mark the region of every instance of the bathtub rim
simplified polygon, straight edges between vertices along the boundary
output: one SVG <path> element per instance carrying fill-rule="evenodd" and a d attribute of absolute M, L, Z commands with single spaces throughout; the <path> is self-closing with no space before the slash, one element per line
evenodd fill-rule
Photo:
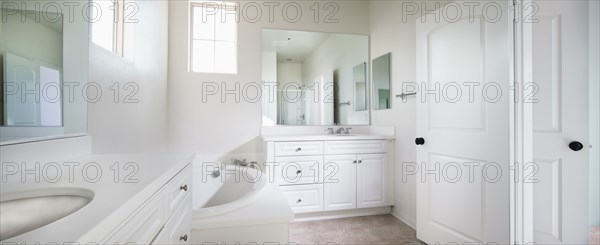
<path fill-rule="evenodd" d="M 271 188 L 273 184 L 268 182 L 266 178 L 262 178 L 259 182 L 253 184 L 258 186 L 259 189 L 248 195 L 243 196 L 243 197 L 227 203 L 215 206 L 208 207 L 204 208 L 195 208 L 192 210 L 193 216 L 192 214 L 193 219 L 198 219 L 216 216 L 234 211 L 241 208 L 245 207 L 253 203 L 261 197 Z M 246 171 L 249 169 L 245 168 L 237 169 L 238 166 L 227 166 L 227 170 L 235 169 L 238 171 Z M 261 171 L 264 177 L 266 172 Z"/>

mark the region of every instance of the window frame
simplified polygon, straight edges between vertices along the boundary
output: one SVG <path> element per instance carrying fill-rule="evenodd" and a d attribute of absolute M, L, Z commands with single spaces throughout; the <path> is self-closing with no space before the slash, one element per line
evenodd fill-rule
<path fill-rule="evenodd" d="M 110 52 L 131 63 L 134 63 L 135 37 L 135 24 L 138 20 L 130 21 L 126 19 L 130 13 L 126 11 L 131 4 L 135 4 L 136 0 L 92 0 L 92 3 L 100 1 L 108 1 L 112 2 L 112 9 L 113 15 L 111 39 L 112 39 L 112 47 L 110 50 L 102 46 L 94 41 L 93 33 L 94 23 L 91 24 L 90 41 L 95 45 L 102 49 Z M 107 9 L 100 9 L 103 11 L 107 11 Z M 93 5 L 98 7 L 98 4 Z M 137 12 L 137 9 L 133 10 Z"/>
<path fill-rule="evenodd" d="M 188 72 L 206 74 L 219 74 L 234 75 L 238 74 L 238 36 L 239 38 L 238 32 L 239 4 L 230 2 L 220 1 L 191 1 L 189 7 L 189 32 L 188 45 L 189 49 L 188 56 Z M 200 39 L 194 38 L 194 29 L 196 17 L 194 13 L 195 8 L 205 8 L 206 3 L 218 4 L 220 9 L 225 8 L 235 11 L 236 17 L 234 35 L 234 41 L 222 40 L 218 40 L 215 33 L 212 39 Z M 213 50 L 214 57 L 213 60 L 213 67 L 212 71 L 194 71 L 194 41 L 212 41 L 214 45 Z M 235 58 L 235 67 L 232 72 L 228 72 L 216 71 L 216 59 L 217 55 L 216 50 L 216 42 L 227 43 L 233 43 L 235 51 L 234 50 Z M 215 19 L 215 32 L 217 23 Z M 218 13 L 216 16 L 220 16 Z M 199 18 L 203 18 L 200 15 Z"/>

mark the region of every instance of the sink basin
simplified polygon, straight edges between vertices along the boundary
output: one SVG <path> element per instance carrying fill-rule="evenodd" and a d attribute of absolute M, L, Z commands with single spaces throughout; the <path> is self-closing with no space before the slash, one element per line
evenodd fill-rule
<path fill-rule="evenodd" d="M 46 225 L 65 217 L 75 212 L 90 203 L 93 198 L 93 192 L 83 189 L 58 189 L 36 190 L 32 191 L 7 194 L 2 194 L 2 200 L 0 204 L 0 241 L 14 237 Z"/>

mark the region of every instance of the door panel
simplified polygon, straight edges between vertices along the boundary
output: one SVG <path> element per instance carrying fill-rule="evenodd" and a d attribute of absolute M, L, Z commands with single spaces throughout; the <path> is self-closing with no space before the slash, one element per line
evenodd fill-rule
<path fill-rule="evenodd" d="M 482 16 L 484 6 L 489 6 L 490 1 L 480 2 L 466 2 L 454 1 L 428 15 L 424 22 L 417 20 L 417 81 L 421 87 L 417 96 L 417 136 L 425 138 L 425 144 L 417 146 L 417 159 L 420 169 L 420 175 L 417 179 L 417 237 L 427 243 L 492 243 L 509 244 L 509 185 L 508 181 L 509 151 L 509 105 L 508 96 L 510 77 L 510 26 L 508 1 L 496 1 L 496 5 L 503 14 L 493 21 L 487 16 Z M 434 16 L 456 16 L 445 14 L 460 8 L 463 17 L 451 23 L 442 18 L 438 21 Z"/>
<path fill-rule="evenodd" d="M 538 170 L 534 178 L 533 191 L 533 222 L 534 242 L 540 244 L 588 244 L 588 159 L 589 155 L 588 110 L 588 66 L 588 1 L 534 1 L 540 11 L 536 14 L 537 23 L 532 24 L 532 72 L 533 80 L 538 86 L 537 101 L 533 105 L 533 157 Z M 571 141 L 579 141 L 585 146 L 581 151 L 572 151 L 568 146 Z"/>
<path fill-rule="evenodd" d="M 356 208 L 356 162 L 356 155 L 337 155 L 335 156 L 325 156 L 324 198 L 325 206 L 325 210 L 338 210 Z"/>

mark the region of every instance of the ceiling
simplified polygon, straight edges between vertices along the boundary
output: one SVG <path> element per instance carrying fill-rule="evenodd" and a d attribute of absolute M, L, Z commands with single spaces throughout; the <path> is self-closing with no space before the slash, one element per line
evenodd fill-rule
<path fill-rule="evenodd" d="M 297 63 L 301 63 L 332 34 L 328 33 L 279 30 L 264 29 L 262 33 L 262 47 L 263 51 L 273 51 L 277 52 L 277 58 L 278 62 Z"/>

